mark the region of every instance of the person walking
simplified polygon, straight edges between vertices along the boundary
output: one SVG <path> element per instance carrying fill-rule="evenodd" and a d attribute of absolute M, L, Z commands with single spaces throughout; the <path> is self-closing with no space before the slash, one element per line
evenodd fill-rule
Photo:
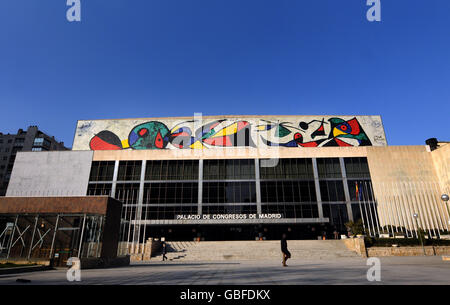
<path fill-rule="evenodd" d="M 334 233 L 333 231 L 334 237 L 335 240 L 339 239 L 339 231 L 338 233 L 337 228 L 335 228 Z"/>
<path fill-rule="evenodd" d="M 288 250 L 287 245 L 287 238 L 286 234 L 283 233 L 281 241 L 281 248 L 283 260 L 282 259 L 282 264 L 285 268 L 287 265 L 286 263 L 287 259 L 291 258 L 291 254 Z"/>
<path fill-rule="evenodd" d="M 163 241 L 162 246 L 162 259 L 163 261 L 167 260 L 166 254 L 167 252 L 167 248 L 166 243 L 167 242 Z"/>

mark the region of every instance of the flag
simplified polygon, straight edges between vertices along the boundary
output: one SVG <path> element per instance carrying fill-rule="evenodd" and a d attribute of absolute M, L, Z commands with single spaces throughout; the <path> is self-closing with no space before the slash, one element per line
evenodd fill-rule
<path fill-rule="evenodd" d="M 356 198 L 359 200 L 361 200 L 361 195 L 359 191 L 358 182 L 355 182 L 356 192 Z"/>

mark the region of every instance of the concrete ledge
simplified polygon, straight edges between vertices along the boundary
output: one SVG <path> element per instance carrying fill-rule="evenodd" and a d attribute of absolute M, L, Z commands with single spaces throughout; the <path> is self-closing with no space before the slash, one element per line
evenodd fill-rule
<path fill-rule="evenodd" d="M 106 268 L 117 267 L 128 266 L 130 263 L 130 256 L 128 255 L 124 256 L 110 259 L 104 258 L 81 258 L 80 262 L 81 264 L 81 269 L 93 269 Z"/>
<path fill-rule="evenodd" d="M 392 256 L 423 256 L 424 254 L 423 248 L 420 246 L 416 246 L 412 247 L 375 247 L 367 248 L 367 252 L 369 257 Z M 450 246 L 441 246 L 437 247 L 429 246 L 425 246 L 425 252 L 427 256 L 443 255 L 450 254 Z"/>
<path fill-rule="evenodd" d="M 351 238 L 343 239 L 342 241 L 349 250 L 355 252 L 362 257 L 364 257 L 364 258 L 368 256 L 367 250 L 365 246 L 364 238 L 360 238 L 359 237 L 355 238 Z"/>
<path fill-rule="evenodd" d="M 0 263 L 9 263 L 21 265 L 31 264 L 35 263 L 33 264 L 44 266 L 52 266 L 52 261 L 49 259 L 42 259 L 36 258 L 34 259 L 32 258 L 28 260 L 27 259 L 23 259 L 17 258 L 18 259 L 10 258 L 8 259 L 0 259 Z"/>
<path fill-rule="evenodd" d="M 37 266 L 26 266 L 7 268 L 1 268 L 0 271 L 0 275 L 10 274 L 21 273 L 50 270 L 53 269 L 51 266 L 36 265 Z"/>

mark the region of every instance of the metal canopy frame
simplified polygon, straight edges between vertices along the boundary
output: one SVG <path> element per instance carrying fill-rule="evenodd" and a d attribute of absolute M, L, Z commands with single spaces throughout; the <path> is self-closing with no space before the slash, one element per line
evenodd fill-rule
<path fill-rule="evenodd" d="M 54 259 L 59 244 L 66 245 L 70 252 L 74 251 L 77 257 L 99 257 L 102 239 L 102 233 L 105 215 L 99 214 L 75 214 L 54 213 L 50 214 L 0 214 L 0 219 L 5 220 L 5 228 L 0 228 L 0 252 L 1 256 L 7 259 L 12 257 L 17 258 L 21 257 L 29 260 L 33 257 L 33 253 L 36 248 L 42 249 L 45 245 L 50 246 L 49 253 L 43 256 L 39 254 L 39 258 L 46 259 Z M 93 243 L 87 249 L 84 254 L 85 243 Z M 14 253 L 20 249 L 20 254 Z"/>

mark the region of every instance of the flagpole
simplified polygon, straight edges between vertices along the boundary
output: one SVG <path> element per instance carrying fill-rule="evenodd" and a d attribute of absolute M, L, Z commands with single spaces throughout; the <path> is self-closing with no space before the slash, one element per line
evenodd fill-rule
<path fill-rule="evenodd" d="M 372 236 L 372 233 L 370 227 L 370 222 L 369 215 L 367 209 L 366 199 L 364 195 L 364 185 L 362 181 L 361 180 L 361 184 L 363 185 L 362 198 L 363 196 L 364 205 L 364 209 L 366 213 L 367 221 L 367 226 L 369 231 L 369 235 Z M 358 190 L 359 192 L 359 187 Z"/>
<path fill-rule="evenodd" d="M 363 224 L 364 231 L 366 231 L 365 221 L 364 220 L 362 208 L 361 204 L 360 195 L 358 184 L 357 180 L 355 183 L 356 189 L 356 193 L 358 200 L 361 216 L 361 217 Z"/>

